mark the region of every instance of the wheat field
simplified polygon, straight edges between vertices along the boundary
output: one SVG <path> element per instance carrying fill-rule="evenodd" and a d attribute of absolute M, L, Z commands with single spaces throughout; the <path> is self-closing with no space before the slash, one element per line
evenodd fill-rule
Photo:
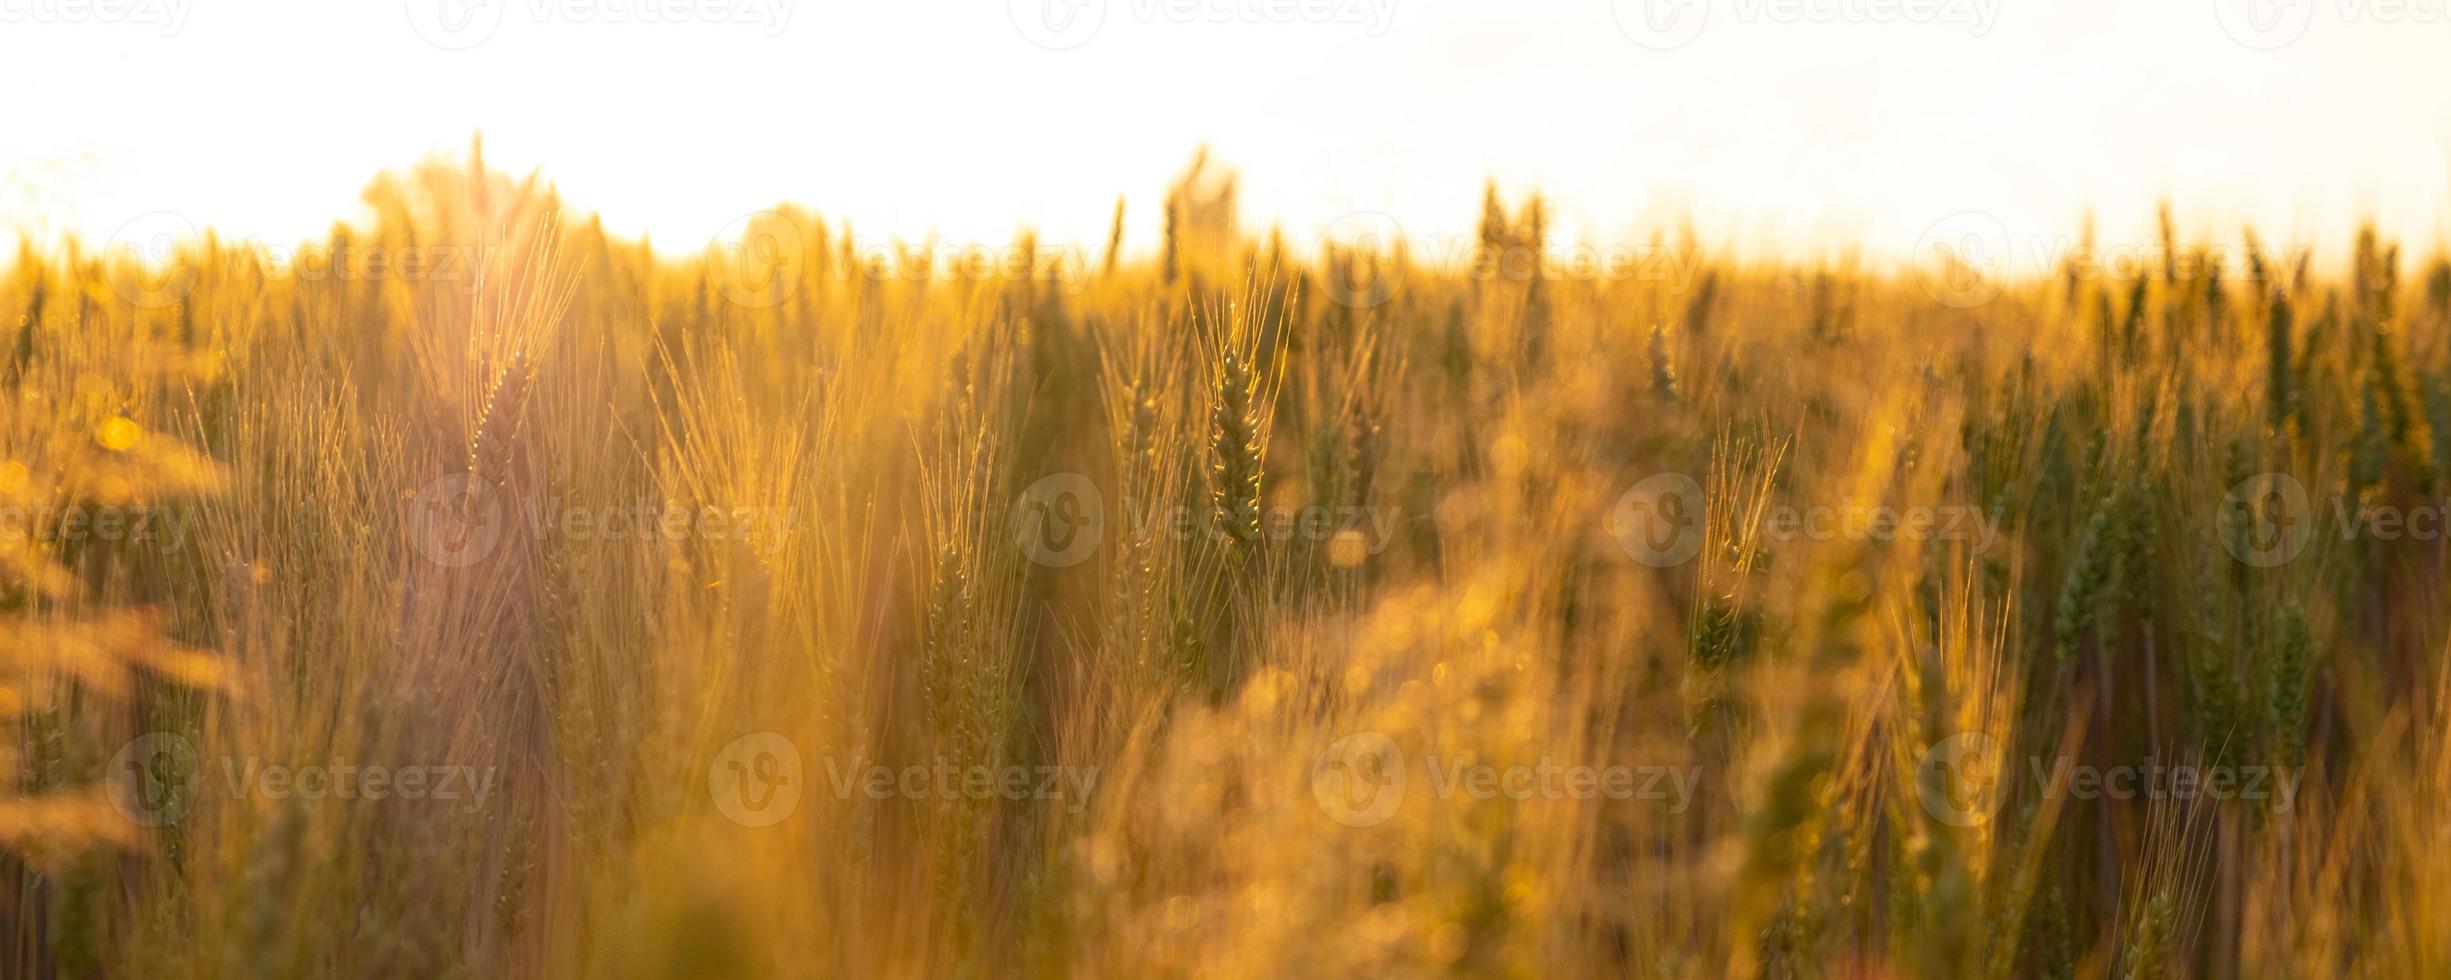
<path fill-rule="evenodd" d="M 2342 255 L 2164 219 L 2149 262 L 2104 263 L 2082 248 L 2046 276 L 2002 275 L 1962 263 L 1747 257 L 1674 227 L 1598 271 L 1565 261 L 1529 188 L 1489 186 L 1473 240 L 1435 256 L 1378 238 L 1320 247 L 1237 225 L 1232 172 L 1203 156 L 1161 201 L 1122 200 L 1100 247 L 901 242 L 782 206 L 695 252 L 613 236 L 542 180 L 489 170 L 480 149 L 377 178 L 360 219 L 288 254 L 203 232 L 157 248 L 27 241 L 0 283 L 0 683 L 0 973 L 10 977 L 2410 977 L 2451 975 L 2451 860 L 2436 807 L 2451 789 L 2442 503 L 2451 466 L 2451 265 L 2366 232 Z M 1127 241 L 1125 214 L 1162 210 L 1163 241 Z"/>

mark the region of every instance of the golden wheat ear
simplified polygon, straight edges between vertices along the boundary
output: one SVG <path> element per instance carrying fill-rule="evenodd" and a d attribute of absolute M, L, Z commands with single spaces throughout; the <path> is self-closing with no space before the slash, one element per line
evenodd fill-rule
<path fill-rule="evenodd" d="M 525 403 L 533 387 L 535 368 L 524 353 L 515 353 L 504 366 L 490 388 L 470 438 L 468 472 L 477 475 L 489 486 L 502 486 L 508 475 L 511 453 L 523 420 Z"/>

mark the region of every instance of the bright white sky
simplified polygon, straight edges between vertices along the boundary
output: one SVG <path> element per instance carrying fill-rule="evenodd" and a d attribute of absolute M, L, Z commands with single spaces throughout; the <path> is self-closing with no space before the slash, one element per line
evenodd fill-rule
<path fill-rule="evenodd" d="M 1159 190 L 1202 140 L 1242 171 L 1247 223 L 1282 222 L 1296 241 L 1358 209 L 1397 215 L 1412 236 L 1470 233 L 1485 177 L 1552 196 L 1561 240 L 1638 241 L 1648 218 L 1693 213 L 1708 239 L 1762 248 L 1863 240 L 1876 252 L 1905 252 L 1933 222 L 1968 208 L 1989 212 L 2022 243 L 2072 236 L 2087 205 L 2113 239 L 2147 231 L 2154 201 L 2172 195 L 2188 228 L 2229 233 L 2253 218 L 2267 235 L 2338 247 L 2355 219 L 2372 214 L 2422 255 L 2451 235 L 2451 0 L 917 0 L 643 0 L 460 0 L 0 0 L 0 224 L 105 238 L 130 217 L 166 209 L 233 234 L 289 245 L 357 212 L 359 192 L 375 172 L 464 147 L 482 129 L 491 164 L 518 172 L 540 167 L 572 203 L 670 250 L 694 249 L 741 214 L 790 199 L 876 235 L 1005 241 L 1026 222 L 1050 240 L 1102 244 L 1115 195 L 1129 195 L 1128 248 L 1154 249 Z M 738 9 L 730 21 L 673 23 L 668 12 Z"/>

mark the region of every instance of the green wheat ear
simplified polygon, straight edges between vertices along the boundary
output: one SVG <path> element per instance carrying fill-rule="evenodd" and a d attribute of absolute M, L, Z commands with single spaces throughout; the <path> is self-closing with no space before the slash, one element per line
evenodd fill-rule
<path fill-rule="evenodd" d="M 2147 980 L 2166 976 L 2170 941 L 2174 923 L 2174 913 L 2168 892 L 2156 892 L 2148 903 L 2137 925 L 2137 935 L 2124 952 L 2125 969 L 2121 975 L 2126 980 Z"/>
<path fill-rule="evenodd" d="M 46 277 L 36 271 L 26 313 L 19 329 L 9 361 L 6 382 L 13 386 L 20 383 L 36 352 L 36 346 L 46 300 Z"/>
<path fill-rule="evenodd" d="M 2415 472 L 2419 490 L 2431 487 L 2431 439 L 2426 420 L 2419 410 L 2415 386 L 2403 362 L 2392 332 L 2384 321 L 2368 323 L 2371 359 L 2368 390 L 2379 404 L 2384 424 L 2384 434 L 2392 461 L 2405 464 Z"/>
<path fill-rule="evenodd" d="M 1710 317 L 1718 286 L 1718 275 L 1716 270 L 1706 271 L 1696 291 L 1685 310 L 1685 324 L 1687 335 L 1698 338 L 1705 336 L 1709 326 Z"/>
<path fill-rule="evenodd" d="M 1379 458 L 1383 451 L 1380 444 L 1380 426 L 1367 398 L 1358 399 L 1346 425 L 1343 466 L 1348 480 L 1345 503 L 1354 506 L 1367 506 L 1371 489 L 1376 479 Z"/>
<path fill-rule="evenodd" d="M 2223 284 L 2221 264 L 2208 256 L 2205 266 L 2204 300 L 2206 313 L 2208 338 L 2217 344 L 2228 338 L 2227 321 L 2227 293 Z"/>
<path fill-rule="evenodd" d="M 2108 289 L 2098 289 L 2093 292 L 2095 311 L 2097 356 L 2102 376 L 2106 379 L 2121 347 L 2118 318 Z"/>
<path fill-rule="evenodd" d="M 1219 356 L 1215 404 L 1211 420 L 1211 497 L 1220 526 L 1245 548 L 1255 547 L 1261 536 L 1261 463 L 1254 373 L 1238 352 L 1228 348 Z"/>
<path fill-rule="evenodd" d="M 2137 355 L 2151 283 L 2150 277 L 2139 275 L 2131 287 L 2126 315 L 2121 328 L 2121 346 L 2126 356 L 2132 359 Z"/>
<path fill-rule="evenodd" d="M 1677 399 L 1679 390 L 1677 377 L 1663 328 L 1655 326 L 1651 334 L 1649 344 L 1649 354 L 1651 362 L 1653 392 L 1664 400 L 1673 402 Z"/>
<path fill-rule="evenodd" d="M 2117 506 L 2115 497 L 2108 497 L 2094 508 L 2079 543 L 2077 553 L 2062 582 L 2054 625 L 2057 653 L 2063 662 L 2070 658 L 2093 626 L 2097 615 L 2096 598 L 2101 592 L 2110 567 L 2113 512 Z"/>
<path fill-rule="evenodd" d="M 2369 383 L 2359 387 L 2358 429 L 2355 434 L 2350 459 L 2350 474 L 2353 486 L 2361 491 L 2379 486 L 2383 481 L 2389 450 L 2389 441 L 2375 385 L 2368 371 Z"/>
<path fill-rule="evenodd" d="M 2275 434 L 2283 431 L 2292 412 L 2292 394 L 2291 390 L 2293 311 L 2285 293 L 2276 291 L 2267 318 L 2267 423 Z"/>
<path fill-rule="evenodd" d="M 970 667 L 957 644 L 964 620 L 975 598 L 969 570 L 950 540 L 941 547 L 932 566 L 923 639 L 926 662 L 923 666 L 923 687 L 930 716 L 940 737 L 946 736 L 960 721 L 955 708 L 961 672 Z"/>
<path fill-rule="evenodd" d="M 2305 746 L 2306 727 L 2305 721 L 2311 694 L 2313 648 L 2310 634 L 2301 610 L 2293 604 L 2284 611 L 2281 637 L 2272 670 L 2268 706 L 2273 734 L 2272 750 L 2283 766 L 2292 767 L 2299 765 Z"/>

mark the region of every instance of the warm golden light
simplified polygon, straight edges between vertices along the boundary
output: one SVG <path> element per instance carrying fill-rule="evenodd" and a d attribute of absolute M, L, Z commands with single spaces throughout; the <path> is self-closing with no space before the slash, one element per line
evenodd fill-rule
<path fill-rule="evenodd" d="M 917 4 L 790 0 L 0 0 L 0 800 L 0 978 L 1983 977 L 2451 977 L 2451 857 L 2440 832 L 2451 761 L 2451 99 L 2447 0 L 1572 0 L 1020 0 Z"/>

